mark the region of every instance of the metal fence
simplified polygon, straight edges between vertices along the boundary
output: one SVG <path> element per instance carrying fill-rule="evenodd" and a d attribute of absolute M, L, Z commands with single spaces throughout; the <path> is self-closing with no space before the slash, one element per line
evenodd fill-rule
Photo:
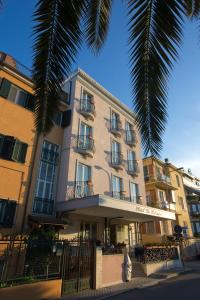
<path fill-rule="evenodd" d="M 94 262 L 94 242 L 80 240 L 74 241 L 59 240 L 17 239 L 11 240 L 0 240 L 0 288 L 43 280 L 47 280 L 61 278 L 62 280 L 62 294 L 66 294 L 79 291 L 84 289 L 91 288 L 93 284 L 92 280 L 93 276 Z"/>
<path fill-rule="evenodd" d="M 178 251 L 177 247 L 172 247 L 153 247 L 151 248 L 139 247 L 135 249 L 135 256 L 136 260 L 140 262 L 145 264 L 152 263 L 157 263 L 163 261 L 171 260 L 175 260 L 179 258 Z"/>

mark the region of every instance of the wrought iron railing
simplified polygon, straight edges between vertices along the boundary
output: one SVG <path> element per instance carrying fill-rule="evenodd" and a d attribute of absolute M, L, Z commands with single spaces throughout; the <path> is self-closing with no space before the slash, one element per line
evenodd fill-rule
<path fill-rule="evenodd" d="M 78 138 L 78 146 L 77 144 L 78 149 L 86 151 L 88 150 L 89 151 L 93 151 L 93 153 L 95 149 L 94 146 L 94 140 L 91 136 L 87 135 L 79 135 Z"/>
<path fill-rule="evenodd" d="M 81 99 L 80 104 L 80 112 L 91 113 L 94 115 L 95 113 L 95 108 L 94 104 L 91 100 Z"/>
<path fill-rule="evenodd" d="M 113 191 L 112 193 L 112 197 L 117 199 L 124 200 L 129 200 L 126 196 L 126 192 L 124 191 Z"/>
<path fill-rule="evenodd" d="M 171 184 L 171 181 L 170 177 L 165 175 L 160 174 L 158 175 L 157 176 L 157 180 L 160 181 L 167 182 L 165 183 Z"/>
<path fill-rule="evenodd" d="M 137 160 L 128 160 L 127 162 L 128 168 L 128 172 L 132 173 L 133 174 L 138 174 L 139 172 L 139 166 Z"/>
<path fill-rule="evenodd" d="M 123 161 L 123 156 L 121 152 L 117 152 L 111 151 L 111 165 L 115 166 L 119 166 L 122 165 Z"/>
<path fill-rule="evenodd" d="M 112 119 L 111 120 L 111 131 L 115 131 L 113 132 L 117 131 L 115 132 L 120 132 L 122 128 L 122 124 L 120 120 Z"/>
<path fill-rule="evenodd" d="M 132 145 L 136 144 L 137 141 L 135 131 L 133 130 L 126 130 L 126 143 L 130 145 Z"/>
<path fill-rule="evenodd" d="M 33 209 L 33 213 L 37 213 L 42 214 L 52 215 L 54 211 L 54 200 L 45 198 L 35 197 L 34 200 Z"/>
<path fill-rule="evenodd" d="M 67 186 L 66 193 L 66 200 L 70 200 L 76 198 L 80 198 L 84 197 L 91 196 L 94 194 L 93 189 L 93 184 L 89 181 L 84 182 L 82 181 L 76 181 L 78 182 L 73 182 L 69 183 L 72 185 Z"/>
<path fill-rule="evenodd" d="M 157 263 L 163 261 L 171 260 L 175 260 L 179 258 L 178 254 L 178 250 L 177 247 L 169 246 L 170 247 L 164 246 L 160 246 L 162 247 L 136 247 L 135 250 L 135 258 L 142 263 L 146 264 L 151 263 Z"/>
<path fill-rule="evenodd" d="M 27 77 L 32 78 L 32 70 L 27 67 L 17 60 L 8 55 L 4 53 L 0 52 L 0 63 L 3 63 L 11 67 L 11 68 L 16 70 L 23 75 L 25 75 Z"/>

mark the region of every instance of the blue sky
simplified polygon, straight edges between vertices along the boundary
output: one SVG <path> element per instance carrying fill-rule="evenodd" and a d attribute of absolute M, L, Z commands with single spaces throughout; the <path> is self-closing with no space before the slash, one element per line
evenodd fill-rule
<path fill-rule="evenodd" d="M 191 168 L 193 173 L 200 176 L 200 104 L 200 31 L 198 32 L 197 23 L 186 23 L 185 28 L 183 44 L 180 51 L 180 59 L 176 64 L 169 83 L 168 110 L 168 123 L 164 137 L 164 146 L 161 154 L 163 159 L 167 157 L 173 163 L 186 168 Z M 106 43 L 100 55 L 96 57 L 84 46 L 77 59 L 77 63 L 72 68 L 80 67 L 127 105 L 132 108 L 128 60 L 128 56 L 126 18 L 126 13 L 121 1 L 115 1 L 109 35 Z M 0 50 L 9 53 L 24 64 L 30 67 L 32 60 L 32 44 L 31 31 L 32 27 L 31 18 L 36 0 L 3 0 L 4 7 L 0 13 Z"/>

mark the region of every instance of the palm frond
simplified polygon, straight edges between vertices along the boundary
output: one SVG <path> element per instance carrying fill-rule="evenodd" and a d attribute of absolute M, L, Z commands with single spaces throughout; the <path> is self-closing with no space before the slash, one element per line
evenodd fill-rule
<path fill-rule="evenodd" d="M 34 20 L 36 23 L 34 27 L 34 37 L 35 35 L 34 46 L 33 78 L 35 85 L 35 95 L 36 99 L 35 106 L 35 123 L 38 133 L 48 133 L 53 125 L 53 118 L 55 113 L 58 109 L 60 92 L 64 77 L 69 75 L 72 62 L 74 61 L 81 41 L 81 32 L 79 24 L 84 4 L 84 1 L 75 0 L 71 1 L 59 0 L 38 0 L 34 14 Z"/>
<path fill-rule="evenodd" d="M 154 0 L 128 0 L 129 31 L 130 61 L 131 80 L 133 89 L 134 107 L 137 117 L 138 124 L 142 137 L 142 142 L 146 156 L 150 152 L 153 156 L 158 156 L 162 147 L 162 135 L 164 131 L 167 120 L 167 100 L 166 102 L 168 78 L 170 71 L 173 65 L 173 61 L 177 59 L 177 46 L 180 44 L 182 36 L 182 27 L 184 11 L 184 5 L 182 1 L 170 0 L 166 1 Z"/>
<path fill-rule="evenodd" d="M 112 4 L 113 0 L 91 0 L 87 1 L 87 6 L 85 20 L 85 27 L 87 43 L 95 53 L 98 53 L 104 43 L 107 36 L 109 25 L 112 6 Z"/>
<path fill-rule="evenodd" d="M 185 0 L 184 2 L 185 6 L 185 10 L 186 14 L 189 18 L 195 18 L 199 17 L 200 13 L 200 0 Z"/>

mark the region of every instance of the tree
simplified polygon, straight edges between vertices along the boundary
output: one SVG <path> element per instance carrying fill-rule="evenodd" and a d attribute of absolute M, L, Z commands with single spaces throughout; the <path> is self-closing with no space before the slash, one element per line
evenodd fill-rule
<path fill-rule="evenodd" d="M 170 72 L 178 56 L 178 49 L 182 39 L 184 18 L 198 19 L 200 15 L 200 0 L 123 0 L 127 8 L 127 13 L 129 37 L 130 71 L 132 86 L 134 109 L 137 119 L 138 126 L 141 132 L 145 154 L 151 153 L 151 155 L 158 156 L 162 147 L 162 137 L 167 121 L 167 89 Z M 34 14 L 34 20 L 36 24 L 34 28 L 34 75 L 36 103 L 35 108 L 35 122 L 38 134 L 47 134 L 53 125 L 53 117 L 56 110 L 58 110 L 59 96 L 64 78 L 70 74 L 70 68 L 81 46 L 82 41 L 85 40 L 94 53 L 99 53 L 106 39 L 108 32 L 113 0 L 38 0 Z"/>

